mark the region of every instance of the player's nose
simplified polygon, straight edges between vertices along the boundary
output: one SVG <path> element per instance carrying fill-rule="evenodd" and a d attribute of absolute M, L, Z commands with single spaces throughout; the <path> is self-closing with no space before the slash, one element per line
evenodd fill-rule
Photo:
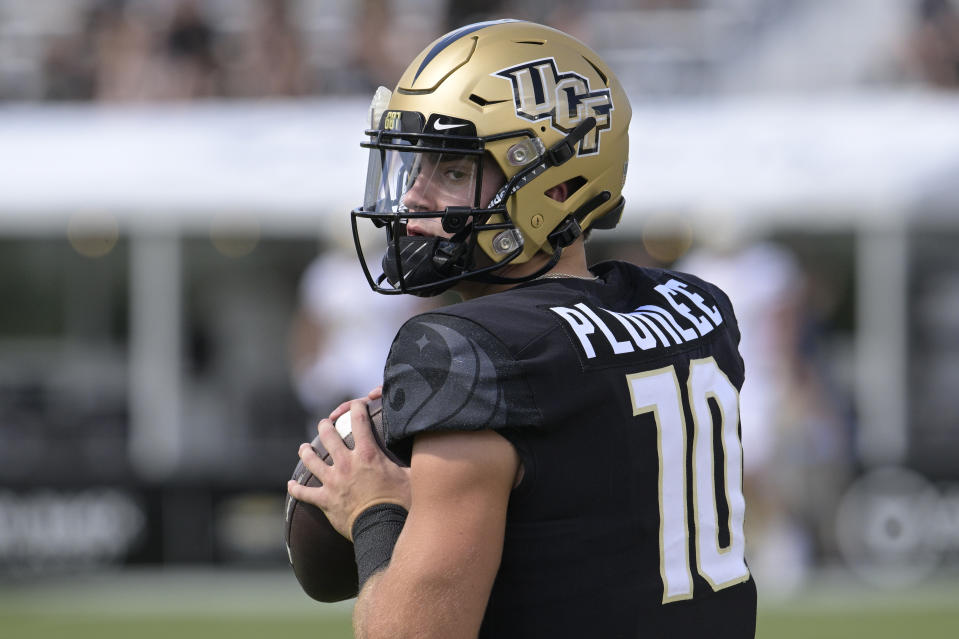
<path fill-rule="evenodd" d="M 419 211 L 436 210 L 430 206 L 431 203 L 427 196 L 426 190 L 421 181 L 417 179 L 403 197 L 402 202 L 405 207 L 411 211 Z"/>

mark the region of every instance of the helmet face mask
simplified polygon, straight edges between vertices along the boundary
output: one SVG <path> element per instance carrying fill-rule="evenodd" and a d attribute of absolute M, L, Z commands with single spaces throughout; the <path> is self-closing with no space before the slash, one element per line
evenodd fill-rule
<path fill-rule="evenodd" d="M 371 149 L 364 206 L 352 212 L 354 235 L 365 273 L 375 291 L 386 294 L 409 293 L 425 296 L 437 295 L 468 275 L 473 276 L 498 268 L 521 253 L 515 246 L 505 261 L 477 268 L 476 258 L 483 259 L 476 249 L 477 232 L 515 230 L 509 220 L 490 223 L 491 216 L 505 217 L 506 208 L 495 204 L 503 199 L 506 180 L 497 165 L 485 151 L 487 140 L 476 136 L 474 123 L 434 115 L 426 126 L 421 113 L 388 111 L 381 115 L 380 127 L 367 131 L 371 141 L 362 144 Z M 358 221 L 365 218 L 387 231 L 386 254 L 382 259 L 383 274 L 373 277 L 356 228 Z M 516 131 L 516 139 L 529 139 L 529 131 Z"/>
<path fill-rule="evenodd" d="M 352 212 L 354 239 L 363 269 L 373 289 L 384 294 L 405 293 L 435 295 L 464 279 L 504 283 L 525 281 L 539 274 L 517 279 L 499 277 L 495 271 L 510 263 L 522 264 L 541 251 L 558 259 L 560 250 L 584 229 L 611 212 L 602 226 L 611 228 L 622 209 L 621 187 L 625 174 L 630 108 L 618 82 L 592 51 L 568 35 L 540 25 L 512 20 L 466 26 L 436 41 L 413 61 L 393 93 L 381 88 L 374 100 L 369 140 L 361 145 L 371 151 L 364 204 Z M 371 223 L 386 231 L 386 254 L 382 260 L 382 273 L 375 275 L 368 262 L 378 252 L 362 246 L 357 225 Z M 563 184 L 577 184 L 563 201 L 551 197 L 550 188 Z"/>

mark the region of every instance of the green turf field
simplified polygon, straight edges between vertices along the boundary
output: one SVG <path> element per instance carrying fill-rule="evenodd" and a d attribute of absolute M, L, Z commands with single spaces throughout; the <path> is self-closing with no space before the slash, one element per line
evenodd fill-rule
<path fill-rule="evenodd" d="M 0 584 L 0 636 L 4 639 L 129 639 L 218 639 L 238 639 L 270 637 L 312 637 L 331 639 L 350 638 L 350 603 L 330 605 L 314 604 L 301 594 L 291 576 L 283 572 L 275 573 L 169 571 L 148 573 L 121 573 L 48 582 Z M 941 578 L 903 592 L 886 592 L 865 588 L 850 578 L 819 578 L 801 594 L 789 599 L 766 601 L 761 598 L 758 637 L 772 639 L 914 639 L 959 637 L 959 578 Z"/>

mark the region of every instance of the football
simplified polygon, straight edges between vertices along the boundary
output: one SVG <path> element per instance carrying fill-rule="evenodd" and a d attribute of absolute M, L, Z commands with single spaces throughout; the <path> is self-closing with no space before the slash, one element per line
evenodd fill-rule
<path fill-rule="evenodd" d="M 321 602 L 334 602 L 356 597 L 358 589 L 358 579 L 352 543 L 337 532 L 320 509 L 313 505 L 298 501 L 287 494 L 285 514 L 285 539 L 289 560 L 299 584 L 309 596 Z M 400 465 L 406 465 L 385 448 L 381 400 L 377 399 L 369 402 L 367 406 L 375 438 L 378 444 L 391 460 Z M 350 425 L 349 412 L 337 419 L 335 427 L 349 449 L 353 449 L 354 441 Z M 321 486 L 320 482 L 299 462 L 295 467 L 292 478 L 301 484 L 309 486 Z M 318 456 L 328 464 L 333 465 L 329 455 L 317 436 L 311 444 Z"/>

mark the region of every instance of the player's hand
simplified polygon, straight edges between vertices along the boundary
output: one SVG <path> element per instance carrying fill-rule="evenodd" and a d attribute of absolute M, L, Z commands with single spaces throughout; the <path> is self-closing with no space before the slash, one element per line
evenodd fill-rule
<path fill-rule="evenodd" d="M 374 438 L 366 406 L 367 399 L 353 401 L 348 403 L 355 446 L 352 450 L 347 447 L 335 429 L 332 419 L 323 419 L 318 426 L 320 441 L 329 453 L 334 464 L 330 466 L 320 459 L 309 444 L 303 443 L 297 452 L 305 467 L 323 484 L 319 487 L 306 487 L 292 480 L 287 484 L 290 496 L 321 508 L 335 529 L 350 540 L 353 521 L 366 508 L 381 503 L 395 503 L 409 509 L 411 504 L 409 469 L 398 466 L 385 455 Z M 338 409 L 332 414 L 338 416 L 343 413 Z"/>
<path fill-rule="evenodd" d="M 334 422 L 342 415 L 350 410 L 351 404 L 355 401 L 360 401 L 365 403 L 382 397 L 382 386 L 377 386 L 369 392 L 365 398 L 358 398 L 353 400 L 349 400 L 342 403 L 330 413 L 329 418 Z"/>

